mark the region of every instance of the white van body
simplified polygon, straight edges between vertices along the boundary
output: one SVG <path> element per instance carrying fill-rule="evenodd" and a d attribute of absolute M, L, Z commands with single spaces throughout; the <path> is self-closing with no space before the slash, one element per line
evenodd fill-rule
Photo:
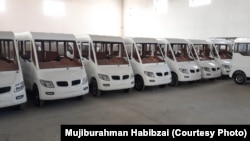
<path fill-rule="evenodd" d="M 126 60 L 127 56 L 127 52 L 125 48 L 123 39 L 121 37 L 113 36 L 91 35 L 78 35 L 77 39 L 81 49 L 81 54 L 83 58 L 84 65 L 86 66 L 86 70 L 88 75 L 88 79 L 90 83 L 90 92 L 95 96 L 99 96 L 102 91 L 121 90 L 125 92 L 129 92 L 134 86 L 134 76 L 132 68 L 130 62 Z"/>
<path fill-rule="evenodd" d="M 23 105 L 27 100 L 25 88 L 22 71 L 20 65 L 16 43 L 15 39 L 14 34 L 13 32 L 0 32 L 0 108 L 12 106 L 17 105 L 21 108 L 23 108 Z"/>
<path fill-rule="evenodd" d="M 212 50 L 215 60 L 220 66 L 221 69 L 222 75 L 226 75 L 228 76 L 231 69 L 232 52 L 232 42 L 228 40 L 224 39 L 213 39 L 211 40 L 210 40 L 212 44 Z"/>
<path fill-rule="evenodd" d="M 196 61 L 192 58 L 194 58 L 189 45 L 187 41 L 184 39 L 171 38 L 167 38 L 165 39 L 158 39 L 159 44 L 165 58 L 171 71 L 172 75 L 172 81 L 170 85 L 174 86 L 178 85 L 178 82 L 189 82 L 196 81 L 201 79 L 201 73 L 200 68 Z"/>
<path fill-rule="evenodd" d="M 89 90 L 87 78 L 85 69 L 82 62 L 80 58 L 79 49 L 78 49 L 75 36 L 71 34 L 43 33 L 33 32 L 26 32 L 24 33 L 17 33 L 16 36 L 19 52 L 21 58 L 20 60 L 23 72 L 25 84 L 28 90 L 32 91 L 34 96 L 34 101 L 36 106 L 42 106 L 44 100 L 52 100 L 68 98 L 73 97 L 77 97 L 81 98 L 83 95 L 87 94 Z"/>
<path fill-rule="evenodd" d="M 204 40 L 189 40 L 189 41 L 191 45 L 191 50 L 194 55 L 195 59 L 200 67 L 201 69 L 202 78 L 205 79 L 213 79 L 221 77 L 221 70 L 219 65 L 215 60 L 212 53 L 211 49 L 211 45 L 208 41 Z"/>
<path fill-rule="evenodd" d="M 231 63 L 232 67 L 230 72 L 229 75 L 232 78 L 234 78 L 235 83 L 239 84 L 243 84 L 247 81 L 249 81 L 250 75 L 250 38 L 238 38 L 234 41 L 233 50 L 233 57 Z"/>
<path fill-rule="evenodd" d="M 168 66 L 166 61 L 163 59 L 163 55 L 159 47 L 158 42 L 156 39 L 152 38 L 132 38 L 126 37 L 125 39 L 124 37 L 125 44 L 129 54 L 129 58 L 132 65 L 133 71 L 135 75 L 135 88 L 140 91 L 144 89 L 146 85 L 147 86 L 159 86 L 163 87 L 171 82 L 171 72 Z"/>

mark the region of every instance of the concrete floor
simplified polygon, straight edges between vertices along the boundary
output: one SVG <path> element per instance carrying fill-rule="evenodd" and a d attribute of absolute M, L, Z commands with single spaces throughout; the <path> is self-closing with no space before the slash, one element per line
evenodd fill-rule
<path fill-rule="evenodd" d="M 41 108 L 35 108 L 32 102 L 28 102 L 26 109 L 22 111 L 15 110 L 12 108 L 0 109 L 0 141 L 3 136 L 9 137 L 10 141 L 32 141 L 36 140 L 43 141 L 56 141 L 60 140 L 60 125 L 63 124 L 250 124 L 250 84 L 242 85 L 244 86 L 237 85 L 231 80 L 218 80 L 214 81 L 205 81 L 198 83 L 190 84 L 186 83 L 176 87 L 167 87 L 162 89 L 155 87 L 148 88 L 142 92 L 138 92 L 134 90 L 130 93 L 126 94 L 118 91 L 114 92 L 107 92 L 100 97 L 96 98 L 93 97 L 89 94 L 81 101 L 74 99 L 69 99 L 50 102 L 47 102 L 45 106 Z"/>

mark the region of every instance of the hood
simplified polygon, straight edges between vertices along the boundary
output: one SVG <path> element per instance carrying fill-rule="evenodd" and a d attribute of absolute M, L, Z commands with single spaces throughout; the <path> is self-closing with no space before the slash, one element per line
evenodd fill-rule
<path fill-rule="evenodd" d="M 123 65 L 117 66 L 119 65 L 114 65 L 110 66 L 111 65 L 107 66 L 98 66 L 100 70 L 101 71 L 97 73 L 99 73 L 109 75 L 118 75 L 129 74 L 133 73 L 132 70 L 132 69 L 131 65 Z"/>
<path fill-rule="evenodd" d="M 222 61 L 221 59 L 221 64 L 223 64 L 230 65 L 231 63 L 231 59 L 223 59 Z"/>
<path fill-rule="evenodd" d="M 77 68 L 64 69 L 66 68 L 62 69 L 44 69 L 40 70 L 40 76 L 38 76 L 44 80 L 59 81 L 65 81 L 69 80 L 82 79 L 82 78 L 87 76 L 86 75 L 85 69 Z"/>
<path fill-rule="evenodd" d="M 158 63 L 160 64 L 147 64 L 145 67 L 145 71 L 156 72 L 161 72 L 170 71 L 168 65 L 163 63 Z"/>
<path fill-rule="evenodd" d="M 195 70 L 200 68 L 196 62 L 192 61 L 188 62 L 179 62 L 178 65 L 179 63 L 179 68 L 187 69 L 190 70 L 195 69 Z"/>
<path fill-rule="evenodd" d="M 219 65 L 213 60 L 209 61 L 200 61 L 199 64 L 201 67 L 209 67 L 210 68 L 219 67 Z"/>
<path fill-rule="evenodd" d="M 3 71 L 5 72 L 0 72 L 0 79 L 1 79 L 0 83 L 0 87 L 3 86 L 8 86 L 12 85 L 15 81 L 18 74 L 22 72 L 19 71 L 17 74 L 17 71 Z"/>

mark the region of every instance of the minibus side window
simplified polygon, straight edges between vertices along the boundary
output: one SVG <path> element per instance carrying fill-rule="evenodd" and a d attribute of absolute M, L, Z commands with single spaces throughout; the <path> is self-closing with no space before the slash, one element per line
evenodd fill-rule
<path fill-rule="evenodd" d="M 132 51 L 133 55 L 133 58 L 138 62 L 139 62 L 139 58 L 135 47 L 135 45 L 134 43 L 132 47 L 133 49 L 133 53 Z M 138 52 L 140 56 L 141 52 L 140 54 L 141 47 L 140 49 L 138 45 Z"/>
<path fill-rule="evenodd" d="M 219 53 L 220 49 L 220 45 L 214 45 L 214 47 L 212 47 L 212 49 L 213 55 L 217 58 L 218 58 L 218 54 L 216 52 L 216 48 L 217 48 Z"/>
<path fill-rule="evenodd" d="M 165 58 L 166 54 L 165 44 L 160 44 L 159 47 L 162 52 Z M 156 53 L 161 53 L 159 51 Z"/>
<path fill-rule="evenodd" d="M 95 62 L 94 53 L 94 51 L 92 47 L 93 46 L 91 42 L 91 46 L 89 46 L 89 47 L 90 52 L 89 50 L 90 54 L 89 54 L 92 61 Z"/>
<path fill-rule="evenodd" d="M 89 49 L 89 43 L 85 42 L 81 42 L 82 58 L 83 56 L 84 58 L 89 59 L 89 52 L 90 54 Z"/>
<path fill-rule="evenodd" d="M 171 45 L 172 47 L 172 44 L 169 45 L 168 43 L 167 48 L 167 52 L 166 50 L 167 54 L 167 57 L 171 59 L 172 60 L 174 60 L 174 58 L 170 48 Z"/>
<path fill-rule="evenodd" d="M 198 58 L 195 51 L 197 50 L 195 49 L 196 47 L 194 44 L 191 48 L 190 54 L 191 53 L 192 53 L 195 60 L 196 59 L 197 61 Z"/>
<path fill-rule="evenodd" d="M 240 43 L 236 44 L 236 46 L 234 52 L 239 53 L 244 56 L 250 56 L 250 50 L 249 52 L 250 44 L 244 43 Z"/>

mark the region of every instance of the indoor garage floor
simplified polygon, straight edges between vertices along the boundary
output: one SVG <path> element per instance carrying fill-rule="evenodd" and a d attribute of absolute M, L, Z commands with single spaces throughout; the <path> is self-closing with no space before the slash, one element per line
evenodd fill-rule
<path fill-rule="evenodd" d="M 177 87 L 155 88 L 148 88 L 142 92 L 138 92 L 134 90 L 130 93 L 126 94 L 118 91 L 114 92 L 109 92 L 97 98 L 92 97 L 90 94 L 86 96 L 84 100 L 80 101 L 75 99 L 71 99 L 49 102 L 42 108 L 37 108 L 33 106 L 33 103 L 29 102 L 25 110 L 19 111 L 12 108 L 2 109 L 0 111 L 0 137 L 9 137 L 10 140 L 27 141 L 43 140 L 52 141 L 56 141 L 60 140 L 60 125 L 63 124 L 250 124 L 250 84 L 242 85 L 244 86 L 237 85 L 231 80 L 217 80 L 215 81 L 204 81 L 200 83 L 190 84 L 183 84 Z"/>

